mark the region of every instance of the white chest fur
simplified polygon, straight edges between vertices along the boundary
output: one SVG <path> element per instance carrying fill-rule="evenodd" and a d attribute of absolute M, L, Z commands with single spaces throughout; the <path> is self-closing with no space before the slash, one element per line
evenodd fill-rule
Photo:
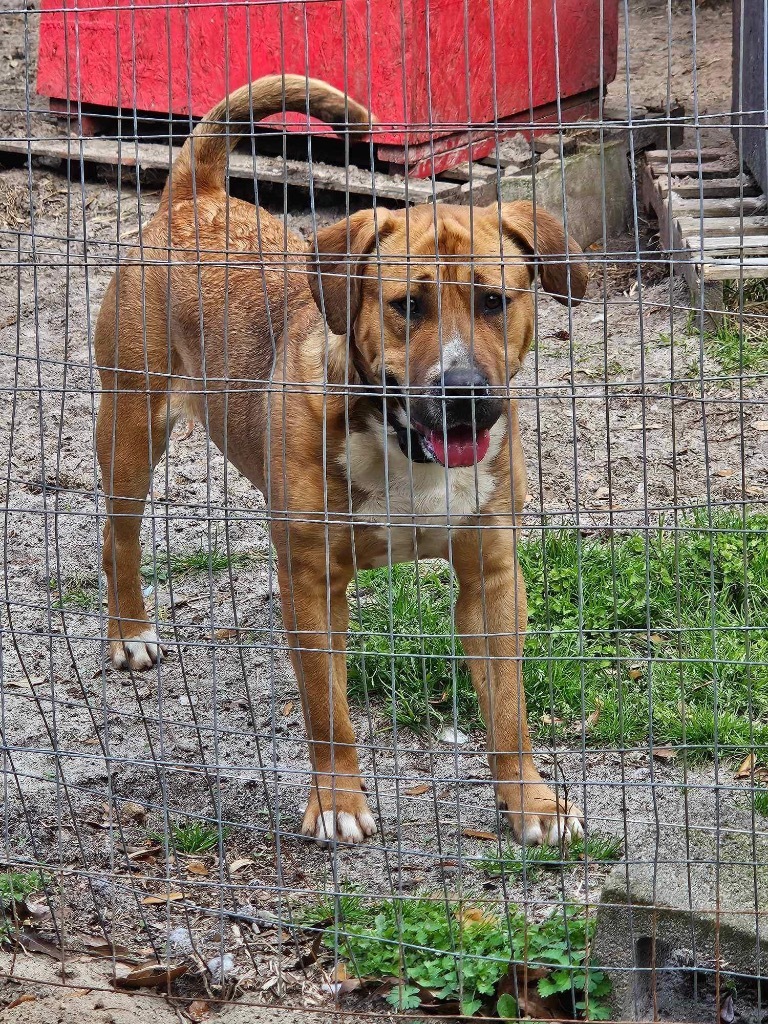
<path fill-rule="evenodd" d="M 490 468 L 501 446 L 507 423 L 502 418 L 492 429 L 489 449 L 484 461 L 475 466 L 448 469 L 435 463 L 412 462 L 403 454 L 393 430 L 387 431 L 385 444 L 384 427 L 373 422 L 368 430 L 355 432 L 349 436 L 346 450 L 338 458 L 356 491 L 365 495 L 354 511 L 355 533 L 362 529 L 375 529 L 382 542 L 382 554 L 370 564 L 384 564 L 412 560 L 417 557 L 446 557 L 449 527 L 459 525 L 484 508 L 494 492 L 497 482 Z"/>

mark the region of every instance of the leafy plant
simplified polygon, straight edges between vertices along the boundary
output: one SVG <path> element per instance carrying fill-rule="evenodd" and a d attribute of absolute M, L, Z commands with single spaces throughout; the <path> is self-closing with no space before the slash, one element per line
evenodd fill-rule
<path fill-rule="evenodd" d="M 501 917 L 478 906 L 427 898 L 368 901 L 355 895 L 351 920 L 338 916 L 338 927 L 326 931 L 323 941 L 330 949 L 337 945 L 359 978 L 400 978 L 388 996 L 391 1003 L 401 1009 L 417 1009 L 422 989 L 431 993 L 431 998 L 459 1003 L 463 1014 L 469 1017 L 486 1007 L 489 1011 L 498 1006 L 508 1014 L 513 1008 L 511 997 L 495 1000 L 499 981 L 521 964 L 549 970 L 537 983 L 541 997 L 558 996 L 570 1017 L 576 1014 L 592 1019 L 605 1019 L 609 1012 L 604 1000 L 611 986 L 604 973 L 591 963 L 588 950 L 594 924 L 581 910 L 570 906 L 541 923 L 530 923 L 516 907 Z M 327 907 L 316 908 L 321 914 Z"/>
<path fill-rule="evenodd" d="M 675 528 L 612 536 L 610 541 L 583 538 L 576 530 L 546 528 L 519 541 L 518 552 L 527 587 L 529 620 L 523 663 L 530 722 L 539 734 L 551 738 L 585 729 L 588 742 L 627 746 L 647 742 L 649 735 L 649 700 L 654 743 L 684 746 L 692 757 L 710 755 L 717 737 L 719 750 L 743 757 L 754 745 L 768 742 L 768 515 L 721 512 L 710 516 L 702 512 L 679 520 Z M 348 671 L 350 697 L 358 703 L 373 698 L 396 723 L 423 731 L 455 716 L 464 729 L 479 724 L 478 705 L 451 619 L 457 588 L 447 564 L 430 562 L 359 573 L 357 599 L 352 602 Z"/>
<path fill-rule="evenodd" d="M 218 846 L 220 833 L 218 829 L 205 823 L 197 821 L 192 821 L 184 824 L 178 823 L 173 824 L 170 831 L 173 849 L 177 852 L 188 855 L 197 855 L 209 852 Z M 164 842 L 164 834 L 155 832 L 150 834 L 154 841 Z"/>
<path fill-rule="evenodd" d="M 158 552 L 150 559 L 144 561 L 141 568 L 141 575 L 145 580 L 156 583 L 167 583 L 170 577 L 180 577 L 210 572 L 215 574 L 228 569 L 246 565 L 257 559 L 255 553 L 229 550 L 228 546 L 220 546 L 218 536 L 215 534 L 212 548 L 205 547 L 202 538 L 196 550 L 185 552 Z"/>
<path fill-rule="evenodd" d="M 755 811 L 759 814 L 764 816 L 768 816 L 768 789 L 761 789 L 756 790 L 753 794 L 753 806 Z"/>
<path fill-rule="evenodd" d="M 500 856 L 496 853 L 488 854 L 478 861 L 478 866 L 487 874 L 493 876 L 505 874 L 516 878 L 524 874 L 529 880 L 535 879 L 544 869 L 555 870 L 572 868 L 579 863 L 601 862 L 614 863 L 620 857 L 623 843 L 621 839 L 607 834 L 592 833 L 586 841 L 580 838 L 575 839 L 563 850 L 557 847 L 543 845 L 539 846 L 513 847 Z"/>
<path fill-rule="evenodd" d="M 44 879 L 42 873 L 38 871 L 28 872 L 8 872 L 0 873 L 0 902 L 5 909 L 15 901 L 19 901 L 32 894 L 40 891 L 44 886 Z"/>

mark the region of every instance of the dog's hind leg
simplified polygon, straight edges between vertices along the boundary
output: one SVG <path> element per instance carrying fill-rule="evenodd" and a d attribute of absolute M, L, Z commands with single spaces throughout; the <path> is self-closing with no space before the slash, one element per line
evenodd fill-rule
<path fill-rule="evenodd" d="M 102 371 L 104 390 L 97 419 L 96 444 L 107 508 L 107 521 L 104 528 L 102 562 L 106 574 L 109 618 L 108 635 L 111 660 L 116 668 L 140 670 L 150 667 L 160 659 L 163 651 L 155 630 L 148 620 L 144 604 L 140 572 L 141 552 L 139 536 L 153 469 L 165 451 L 170 427 L 166 395 L 141 393 L 142 375 Z M 126 383 L 125 377 L 132 377 L 132 383 Z"/>

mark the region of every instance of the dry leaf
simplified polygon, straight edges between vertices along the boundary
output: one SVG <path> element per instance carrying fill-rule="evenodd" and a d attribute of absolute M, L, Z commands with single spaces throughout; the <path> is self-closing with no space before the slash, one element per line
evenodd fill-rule
<path fill-rule="evenodd" d="M 9 934 L 8 938 L 15 941 L 29 952 L 35 952 L 44 954 L 60 962 L 64 962 L 64 956 L 60 947 L 39 937 L 24 927 L 20 931 Z"/>
<path fill-rule="evenodd" d="M 194 860 L 187 862 L 185 866 L 187 871 L 193 874 L 202 876 L 206 876 L 210 874 L 208 867 L 202 862 L 198 860 Z"/>
<path fill-rule="evenodd" d="M 121 806 L 119 813 L 119 819 L 124 823 L 135 822 L 142 826 L 146 821 L 147 811 L 146 807 L 138 803 L 132 801 L 128 801 Z"/>
<path fill-rule="evenodd" d="M 754 429 L 762 432 L 764 431 L 768 431 L 768 420 L 757 420 L 753 421 L 752 425 Z"/>
<path fill-rule="evenodd" d="M 290 701 L 283 706 L 282 711 L 282 715 L 286 717 L 290 715 L 293 710 L 294 704 Z"/>
<path fill-rule="evenodd" d="M 559 725 L 563 724 L 563 720 L 559 718 L 554 718 L 546 713 L 542 715 L 542 721 L 543 725 L 548 726 L 555 725 Z"/>
<path fill-rule="evenodd" d="M 754 753 L 750 753 L 741 764 L 735 775 L 735 779 L 744 779 L 751 778 L 754 773 L 756 765 L 756 759 Z"/>
<path fill-rule="evenodd" d="M 717 477 L 724 478 L 728 478 L 734 475 L 735 471 L 732 469 L 719 469 L 714 471 L 713 470 L 713 475 Z"/>
<path fill-rule="evenodd" d="M 169 902 L 173 902 L 185 899 L 183 892 L 173 892 L 167 895 L 148 896 L 142 900 L 142 905 L 148 906 L 151 905 L 160 905 Z"/>
<path fill-rule="evenodd" d="M 156 988 L 167 987 L 171 982 L 187 973 L 188 967 L 184 965 L 171 965 L 167 966 L 155 963 L 150 963 L 138 967 L 126 974 L 114 977 L 114 983 L 117 987 L 130 989 L 141 988 Z"/>
<path fill-rule="evenodd" d="M 186 1009 L 187 1016 L 196 1024 L 209 1015 L 210 1007 L 206 1001 L 202 1000 L 194 1000 Z"/>
<path fill-rule="evenodd" d="M 98 936 L 80 935 L 79 939 L 86 948 L 86 952 L 94 957 L 115 958 L 133 964 L 141 963 L 140 951 L 131 949 L 118 943 L 112 943 L 108 940 Z"/>
<path fill-rule="evenodd" d="M 135 849 L 128 853 L 128 861 L 134 861 L 141 860 L 146 858 L 153 857 L 162 851 L 162 846 L 158 845 L 154 845 L 154 846 Z"/>
<path fill-rule="evenodd" d="M 629 670 L 629 675 L 630 679 L 635 680 L 640 679 L 643 675 L 643 670 L 639 668 L 633 668 Z"/>
<path fill-rule="evenodd" d="M 588 729 L 594 727 L 598 721 L 600 716 L 602 705 L 598 700 L 594 709 L 585 720 L 585 728 Z"/>
<path fill-rule="evenodd" d="M 5 1007 L 5 1010 L 9 1010 L 24 1003 L 28 1002 L 37 1001 L 38 997 L 28 993 L 20 996 Z"/>
<path fill-rule="evenodd" d="M 338 983 L 348 980 L 348 975 L 346 963 L 340 962 L 336 964 L 331 976 L 331 981 L 334 983 Z"/>
<path fill-rule="evenodd" d="M 670 746 L 653 747 L 652 756 L 658 760 L 669 760 L 677 758 L 677 753 L 676 749 Z"/>
<path fill-rule="evenodd" d="M 237 637 L 238 633 L 237 629 L 225 628 L 214 630 L 213 636 L 208 638 L 223 641 L 235 639 Z"/>
<path fill-rule="evenodd" d="M 498 833 L 472 828 L 465 828 L 461 830 L 464 837 L 479 839 L 486 841 L 498 842 Z"/>
<path fill-rule="evenodd" d="M 234 861 L 229 867 L 230 873 L 236 873 L 242 870 L 246 867 L 255 864 L 254 860 L 246 858 L 242 858 Z"/>
<path fill-rule="evenodd" d="M 409 788 L 404 791 L 406 796 L 417 796 L 422 795 L 428 792 L 432 789 L 432 783 L 424 783 Z"/>

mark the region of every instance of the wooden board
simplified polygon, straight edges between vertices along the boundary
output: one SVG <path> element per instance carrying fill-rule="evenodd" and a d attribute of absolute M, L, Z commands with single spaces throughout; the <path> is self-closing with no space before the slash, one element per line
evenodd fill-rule
<path fill-rule="evenodd" d="M 694 151 L 648 151 L 641 173 L 641 196 L 644 207 L 657 215 L 661 245 L 670 253 L 674 271 L 684 277 L 697 304 L 707 310 L 716 322 L 722 315 L 722 282 L 729 280 L 768 278 L 768 215 L 768 202 L 749 174 L 742 173 L 733 146 L 726 146 L 721 149 Z"/>
<path fill-rule="evenodd" d="M 272 183 L 322 191 L 367 195 L 404 202 L 421 203 L 436 200 L 463 204 L 475 199 L 474 192 L 455 182 L 411 179 L 351 167 L 348 174 L 344 167 L 317 162 L 309 163 L 297 160 L 284 160 L 280 157 L 257 155 L 254 160 L 251 154 L 234 152 L 229 159 L 229 175 L 238 179 Z M 49 138 L 29 142 L 19 139 L 0 139 L 0 160 L 4 153 L 17 159 L 30 157 L 34 160 L 58 160 L 68 164 L 134 168 L 138 174 L 151 171 L 167 173 L 170 163 L 178 154 L 181 148 L 155 143 L 139 143 L 100 138 Z M 477 186 L 484 185 L 483 174 L 478 174 Z"/>

